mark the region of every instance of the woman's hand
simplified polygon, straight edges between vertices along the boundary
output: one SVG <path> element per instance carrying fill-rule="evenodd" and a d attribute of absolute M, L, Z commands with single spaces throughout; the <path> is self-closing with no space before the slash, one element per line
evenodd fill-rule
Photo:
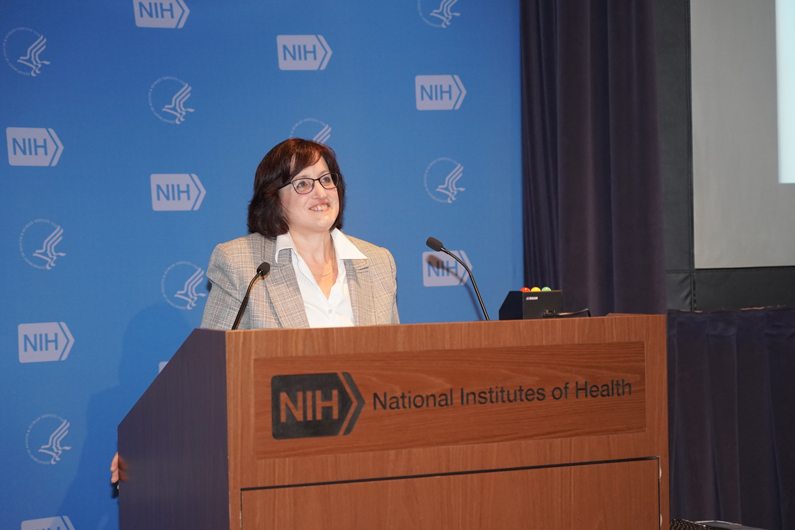
<path fill-rule="evenodd" d="M 111 474 L 111 482 L 118 485 L 120 479 L 119 474 L 119 456 L 118 451 L 114 457 L 111 464 L 110 468 Z"/>

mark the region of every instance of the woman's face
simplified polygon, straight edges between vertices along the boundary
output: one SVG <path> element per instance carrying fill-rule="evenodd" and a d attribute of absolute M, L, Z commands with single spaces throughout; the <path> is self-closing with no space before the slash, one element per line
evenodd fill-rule
<path fill-rule="evenodd" d="M 329 232 L 339 213 L 339 202 L 338 193 L 336 188 L 328 190 L 322 187 L 319 182 L 315 182 L 311 192 L 304 195 L 298 194 L 292 185 L 284 186 L 279 193 L 280 200 L 290 232 L 306 234 Z M 321 156 L 317 163 L 302 170 L 292 179 L 305 178 L 316 179 L 329 172 L 328 166 Z"/>

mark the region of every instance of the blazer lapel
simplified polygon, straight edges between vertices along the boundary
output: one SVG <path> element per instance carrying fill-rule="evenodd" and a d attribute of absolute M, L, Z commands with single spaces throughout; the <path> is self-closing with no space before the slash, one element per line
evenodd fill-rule
<path fill-rule="evenodd" d="M 372 302 L 372 288 L 369 276 L 368 259 L 345 259 L 345 265 L 349 292 L 354 313 L 354 324 L 358 326 L 374 324 L 374 310 Z"/>
<path fill-rule="evenodd" d="M 275 255 L 272 249 L 270 258 L 271 270 L 264 282 L 277 317 L 282 328 L 308 328 L 309 324 L 292 263 L 290 250 L 283 251 L 279 256 L 280 260 L 276 264 Z"/>

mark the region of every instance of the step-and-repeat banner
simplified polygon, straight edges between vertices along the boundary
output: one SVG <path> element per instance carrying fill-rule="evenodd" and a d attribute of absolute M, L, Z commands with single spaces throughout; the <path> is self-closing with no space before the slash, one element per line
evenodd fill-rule
<path fill-rule="evenodd" d="M 0 6 L 0 117 L 8 155 L 0 164 L 0 258 L 3 280 L 0 301 L 0 527 L 26 530 L 118 528 L 118 504 L 111 496 L 108 467 L 116 448 L 116 426 L 199 321 L 208 293 L 205 269 L 215 244 L 246 235 L 246 212 L 257 164 L 272 146 L 291 136 L 312 139 L 334 147 L 348 186 L 343 232 L 392 250 L 398 269 L 398 306 L 403 323 L 480 320 L 480 309 L 464 270 L 453 260 L 424 246 L 431 235 L 471 266 L 493 319 L 507 292 L 522 287 L 520 99 L 518 0 L 281 1 L 117 0 L 56 1 L 4 0 Z"/>

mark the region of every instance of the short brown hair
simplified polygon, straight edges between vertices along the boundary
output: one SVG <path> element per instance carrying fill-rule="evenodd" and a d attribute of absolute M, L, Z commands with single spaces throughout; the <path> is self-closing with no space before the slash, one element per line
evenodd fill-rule
<path fill-rule="evenodd" d="M 322 157 L 328 166 L 330 172 L 339 174 L 337 189 L 339 201 L 339 212 L 332 228 L 341 228 L 344 205 L 345 183 L 334 152 L 331 148 L 323 144 L 303 139 L 291 138 L 280 143 L 271 149 L 260 163 L 255 173 L 254 192 L 248 208 L 248 233 L 258 233 L 271 239 L 288 232 L 289 228 L 279 197 L 279 190 L 305 168 L 314 165 Z"/>

